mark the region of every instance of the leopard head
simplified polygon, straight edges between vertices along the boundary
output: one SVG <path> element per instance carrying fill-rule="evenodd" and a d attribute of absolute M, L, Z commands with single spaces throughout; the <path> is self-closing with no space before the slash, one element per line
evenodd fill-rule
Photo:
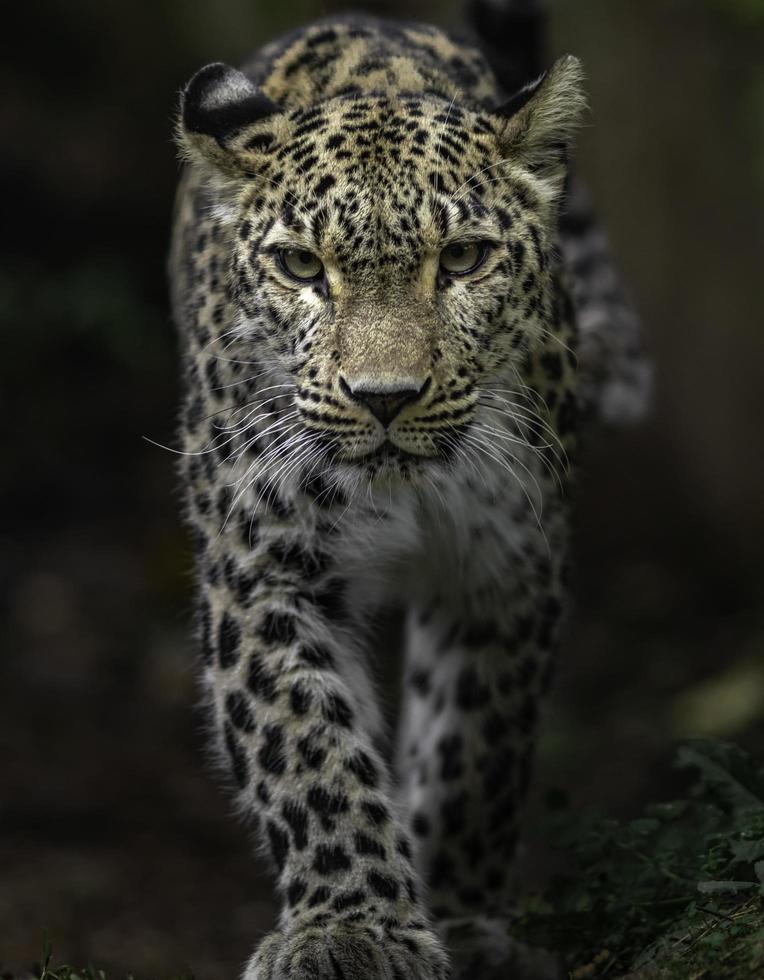
<path fill-rule="evenodd" d="M 555 324 L 552 251 L 556 211 L 563 187 L 567 154 L 584 106 L 579 62 L 567 56 L 504 105 L 490 110 L 429 91 L 339 93 L 315 105 L 282 109 L 240 71 L 218 64 L 207 66 L 192 79 L 184 94 L 178 134 L 186 159 L 203 171 L 230 240 L 230 292 L 234 313 L 233 331 L 240 348 L 294 384 L 294 411 L 325 463 L 344 472 L 363 470 L 371 477 L 408 475 L 448 464 L 480 410 L 482 396 L 517 376 L 528 353 Z"/>

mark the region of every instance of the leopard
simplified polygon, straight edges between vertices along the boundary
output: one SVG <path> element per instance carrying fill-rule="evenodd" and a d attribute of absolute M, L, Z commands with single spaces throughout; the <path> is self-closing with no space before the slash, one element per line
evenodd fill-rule
<path fill-rule="evenodd" d="M 556 961 L 513 940 L 513 864 L 544 697 L 550 686 L 567 612 L 571 513 L 579 443 L 587 430 L 641 417 L 650 382 L 637 321 L 614 266 L 609 243 L 568 163 L 586 108 L 582 63 L 568 54 L 541 71 L 541 54 L 529 49 L 543 11 L 527 0 L 475 0 L 468 11 L 473 33 L 453 34 L 429 25 L 357 14 L 326 17 L 266 45 L 239 69 L 215 62 L 200 69 L 182 91 L 176 129 L 184 167 L 176 201 L 169 267 L 174 318 L 180 340 L 183 392 L 179 454 L 185 517 L 195 557 L 201 685 L 215 752 L 229 778 L 237 809 L 249 822 L 272 868 L 280 904 L 278 921 L 244 966 L 244 980 L 433 980 L 556 975 Z M 380 660 L 400 663 L 399 695 L 390 706 L 380 693 Z M 401 636 L 391 639 L 382 624 L 386 608 L 401 610 Z"/>

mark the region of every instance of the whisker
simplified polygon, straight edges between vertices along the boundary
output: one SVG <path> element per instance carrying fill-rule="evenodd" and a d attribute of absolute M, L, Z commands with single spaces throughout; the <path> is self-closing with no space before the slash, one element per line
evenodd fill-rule
<path fill-rule="evenodd" d="M 547 460 L 538 448 L 525 442 L 520 443 L 537 459 L 553 479 L 561 491 L 562 485 L 559 476 L 549 460 Z M 487 437 L 489 441 L 499 439 L 503 441 L 509 440 L 516 443 L 519 440 L 514 440 L 505 433 L 497 429 L 478 422 L 474 422 L 473 426 L 477 431 L 481 432 Z M 513 456 L 521 466 L 526 466 L 519 458 Z M 552 449 L 551 445 L 548 448 Z"/>
<path fill-rule="evenodd" d="M 545 449 L 550 451 L 561 468 L 566 472 L 570 469 L 567 454 L 559 437 L 552 428 L 544 424 L 543 420 L 531 419 L 510 409 L 504 408 L 480 401 L 481 406 L 488 410 L 501 415 L 510 421 L 521 436 L 520 442 L 534 452 Z M 533 442 L 524 430 L 528 429 L 533 436 Z M 550 437 L 544 441 L 536 441 L 541 440 L 545 437 Z M 505 438 L 507 433 L 502 433 Z"/>
<path fill-rule="evenodd" d="M 511 454 L 507 454 L 531 476 L 539 496 L 539 510 L 537 510 L 527 488 L 507 459 L 494 453 L 493 446 L 487 445 L 470 430 L 465 438 L 470 441 L 474 447 L 484 453 L 501 467 L 509 472 L 522 490 L 532 512 L 538 528 L 541 532 L 548 547 L 548 542 L 542 526 L 541 519 L 543 512 L 543 496 L 538 482 L 528 468 L 519 460 Z"/>
<path fill-rule="evenodd" d="M 481 174 L 510 162 L 513 162 L 513 158 L 505 158 L 498 161 L 477 171 L 460 184 L 455 190 L 451 196 L 453 200 L 460 190 Z"/>

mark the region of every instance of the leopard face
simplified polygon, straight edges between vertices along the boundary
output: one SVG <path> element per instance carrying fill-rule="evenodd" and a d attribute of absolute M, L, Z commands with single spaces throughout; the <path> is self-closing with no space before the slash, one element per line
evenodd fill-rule
<path fill-rule="evenodd" d="M 187 91 L 183 138 L 193 160 L 207 167 L 231 243 L 230 278 L 237 344 L 294 386 L 293 423 L 307 436 L 305 454 L 346 475 L 361 470 L 370 479 L 411 478 L 449 464 L 491 389 L 504 390 L 521 379 L 523 360 L 553 326 L 551 230 L 564 167 L 549 145 L 553 137 L 562 147 L 567 117 L 547 119 L 576 66 L 569 64 L 525 96 L 523 106 L 508 117 L 431 93 L 372 93 L 331 98 L 315 106 L 282 111 L 256 90 L 245 76 L 219 65 L 203 70 Z M 530 108 L 537 100 L 542 133 L 535 133 Z M 247 106 L 258 117 L 240 125 Z"/>

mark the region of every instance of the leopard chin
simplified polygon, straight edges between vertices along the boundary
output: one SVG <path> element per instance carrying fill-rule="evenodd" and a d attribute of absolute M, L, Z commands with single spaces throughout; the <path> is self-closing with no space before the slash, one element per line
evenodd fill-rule
<path fill-rule="evenodd" d="M 340 473 L 349 482 L 360 479 L 365 487 L 370 485 L 374 488 L 410 485 L 422 482 L 425 473 L 434 466 L 438 465 L 437 457 L 427 457 L 408 452 L 387 440 L 376 449 L 354 458 L 342 460 L 336 464 Z"/>
<path fill-rule="evenodd" d="M 396 479 L 409 484 L 420 485 L 429 477 L 451 468 L 458 445 L 457 440 L 451 440 L 446 447 L 434 443 L 431 452 L 416 451 L 396 443 L 388 438 L 376 449 L 363 455 L 343 462 L 357 470 L 362 470 L 372 483 L 383 482 Z"/>

